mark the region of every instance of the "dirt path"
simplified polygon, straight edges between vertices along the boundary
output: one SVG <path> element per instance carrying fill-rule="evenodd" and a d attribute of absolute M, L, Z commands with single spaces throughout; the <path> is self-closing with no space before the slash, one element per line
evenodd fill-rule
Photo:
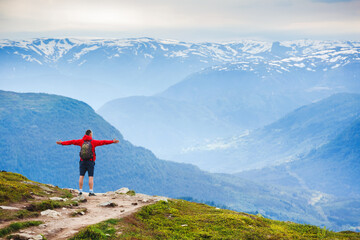
<path fill-rule="evenodd" d="M 79 206 L 69 208 L 55 209 L 56 212 L 60 214 L 60 216 L 42 216 L 32 219 L 25 219 L 28 220 L 37 220 L 45 222 L 42 225 L 22 230 L 20 234 L 25 235 L 36 236 L 42 233 L 48 240 L 63 239 L 67 239 L 72 236 L 85 226 L 91 225 L 112 218 L 122 218 L 136 211 L 143 206 L 153 203 L 160 200 L 164 200 L 167 198 L 150 196 L 142 194 L 136 194 L 135 196 L 131 196 L 124 194 L 119 194 L 112 192 L 103 194 L 98 192 L 97 196 L 91 196 L 90 198 L 86 192 L 84 195 L 87 201 L 83 203 L 79 203 Z M 73 218 L 71 214 L 78 210 L 83 209 L 86 208 L 87 212 L 83 215 L 79 214 Z M 108 207 L 100 206 L 101 203 L 111 202 L 118 206 L 112 207 Z"/>

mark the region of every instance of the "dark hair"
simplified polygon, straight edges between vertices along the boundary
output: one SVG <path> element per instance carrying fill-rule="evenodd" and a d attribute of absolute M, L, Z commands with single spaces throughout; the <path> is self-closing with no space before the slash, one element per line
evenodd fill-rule
<path fill-rule="evenodd" d="M 90 135 L 92 131 L 90 129 L 86 131 L 86 135 L 90 136 L 88 135 Z"/>

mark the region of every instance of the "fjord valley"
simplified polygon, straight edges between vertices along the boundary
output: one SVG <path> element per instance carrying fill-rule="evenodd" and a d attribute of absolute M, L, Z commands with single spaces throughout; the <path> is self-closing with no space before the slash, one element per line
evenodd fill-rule
<path fill-rule="evenodd" d="M 310 40 L 267 42 L 245 40 L 226 43 L 197 43 L 147 38 L 117 39 L 82 39 L 70 38 L 48 39 L 44 38 L 20 41 L 2 40 L 0 44 L 0 100 L 0 153 L 2 157 L 0 170 L 20 173 L 33 180 L 76 189 L 78 168 L 78 148 L 56 146 L 55 141 L 81 138 L 85 129 L 92 129 L 96 139 L 119 139 L 120 143 L 115 147 L 105 147 L 97 150 L 95 189 L 100 192 L 113 191 L 122 186 L 129 186 L 137 192 L 207 203 L 238 211 L 256 214 L 272 219 L 311 224 L 337 231 L 346 230 L 359 231 L 360 223 L 358 218 L 360 197 L 357 183 L 359 179 L 358 128 L 360 108 L 359 57 L 360 43 L 355 41 L 318 41 Z"/>

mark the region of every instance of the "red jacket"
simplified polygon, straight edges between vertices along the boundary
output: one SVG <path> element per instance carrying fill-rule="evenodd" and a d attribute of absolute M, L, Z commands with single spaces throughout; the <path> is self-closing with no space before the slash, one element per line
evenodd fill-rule
<path fill-rule="evenodd" d="M 105 145 L 114 143 L 113 140 L 93 140 L 92 137 L 88 136 L 89 135 L 84 135 L 83 139 L 75 140 L 64 141 L 60 144 L 65 145 L 75 145 L 82 146 L 85 140 L 86 141 L 92 140 L 91 143 L 92 147 L 93 157 L 92 161 L 94 161 L 96 160 L 95 147 Z M 81 158 L 79 159 L 82 161 L 83 161 Z"/>

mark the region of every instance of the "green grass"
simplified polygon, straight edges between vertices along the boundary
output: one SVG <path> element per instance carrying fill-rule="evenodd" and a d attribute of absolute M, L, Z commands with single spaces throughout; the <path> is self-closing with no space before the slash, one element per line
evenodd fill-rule
<path fill-rule="evenodd" d="M 18 230 L 34 226 L 37 226 L 43 223 L 44 222 L 38 221 L 28 221 L 24 222 L 17 222 L 13 223 L 8 226 L 1 229 L 0 230 L 0 237 L 2 237 L 14 232 L 18 231 Z"/>
<path fill-rule="evenodd" d="M 70 199 L 74 197 L 73 196 L 68 190 L 61 189 L 64 191 L 63 195 L 61 195 L 62 198 L 66 198 Z"/>
<path fill-rule="evenodd" d="M 43 190 L 37 185 L 23 183 L 25 182 L 32 182 L 20 174 L 4 172 L 0 172 L 0 204 L 3 204 L 25 200 L 32 198 L 31 193 L 32 192 L 35 194 L 43 194 Z"/>
<path fill-rule="evenodd" d="M 129 190 L 126 194 L 131 196 L 135 196 L 136 194 L 134 190 Z"/>
<path fill-rule="evenodd" d="M 120 220 L 116 219 L 109 219 L 109 220 L 93 225 L 89 226 L 82 230 L 77 234 L 73 237 L 68 240 L 77 240 L 94 239 L 98 240 L 113 239 L 116 235 L 117 228 L 116 227 Z"/>
<path fill-rule="evenodd" d="M 67 190 L 56 187 L 50 187 L 50 186 L 32 181 L 21 175 L 16 173 L 6 172 L 0 172 L 0 204 L 5 205 L 10 203 L 14 203 L 28 200 L 33 198 L 32 195 L 45 196 L 58 196 L 70 198 L 72 197 L 72 194 Z M 45 189 L 51 190 L 51 193 L 47 192 Z"/>
<path fill-rule="evenodd" d="M 110 220 L 114 222 L 104 222 L 87 227 L 71 239 L 169 239 L 256 239 L 268 239 L 272 240 L 283 239 L 294 239 L 298 240 L 313 239 L 335 239 L 342 240 L 349 239 L 353 240 L 360 239 L 360 233 L 348 232 L 336 233 L 316 226 L 271 220 L 259 216 L 222 209 L 217 209 L 204 204 L 194 203 L 183 200 L 176 200 L 172 201 L 161 201 L 155 204 L 146 206 L 136 213 L 119 220 Z M 117 233 L 122 231 L 122 235 Z"/>
<path fill-rule="evenodd" d="M 29 205 L 27 208 L 28 211 L 36 212 L 37 211 L 43 211 L 48 209 L 52 209 L 65 207 L 72 206 L 78 206 L 78 203 L 75 201 L 70 200 L 63 202 L 65 201 L 44 200 L 46 201 L 36 202 L 35 202 Z"/>
<path fill-rule="evenodd" d="M 4 210 L 0 209 L 0 219 L 3 220 L 8 221 L 18 219 L 24 219 L 28 218 L 37 217 L 39 216 L 39 213 L 37 212 L 31 212 L 27 210 L 22 210 L 14 211 Z"/>
<path fill-rule="evenodd" d="M 73 217 L 79 216 L 83 215 L 81 214 L 82 212 L 86 214 L 87 212 L 87 208 L 80 208 L 82 209 L 78 209 L 74 211 L 74 212 L 69 215 Z"/>
<path fill-rule="evenodd" d="M 47 198 L 55 196 L 66 198 L 72 198 L 72 194 L 67 190 L 32 181 L 21 175 L 16 173 L 6 172 L 0 172 L 0 205 L 8 205 L 12 203 L 24 202 L 24 206 L 29 204 L 25 203 L 32 199 L 34 195 L 39 196 L 46 199 Z M 23 219 L 35 217 L 39 216 L 39 212 L 47 209 L 51 209 L 70 206 L 71 205 L 77 205 L 77 203 L 73 201 L 69 200 L 64 202 L 54 201 L 49 200 L 37 202 L 32 200 L 33 202 L 25 209 L 15 211 L 13 210 L 6 210 L 0 209 L 0 221 L 7 221 L 19 219 Z"/>

